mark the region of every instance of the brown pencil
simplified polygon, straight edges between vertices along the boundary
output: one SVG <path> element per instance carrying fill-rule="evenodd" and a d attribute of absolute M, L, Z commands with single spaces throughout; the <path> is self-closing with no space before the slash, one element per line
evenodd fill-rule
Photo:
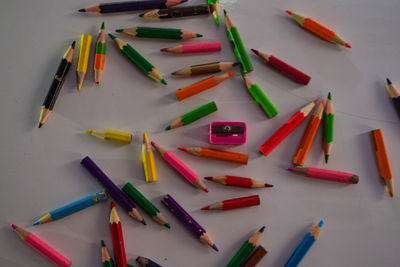
<path fill-rule="evenodd" d="M 235 66 L 239 65 L 239 63 L 237 62 L 211 62 L 213 63 L 208 63 L 196 65 L 189 66 L 179 70 L 172 73 L 172 75 L 187 76 L 187 77 L 191 76 L 207 74 L 215 73 L 225 71 L 230 69 Z"/>

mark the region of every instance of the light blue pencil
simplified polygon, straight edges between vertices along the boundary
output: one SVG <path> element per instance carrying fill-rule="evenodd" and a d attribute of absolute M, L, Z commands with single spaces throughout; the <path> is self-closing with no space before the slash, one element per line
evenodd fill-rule
<path fill-rule="evenodd" d="M 42 224 L 60 219 L 69 215 L 96 204 L 108 199 L 108 195 L 107 194 L 104 190 L 94 194 L 86 197 L 74 202 L 67 205 L 51 211 L 43 216 L 35 222 L 32 224 L 35 225 Z"/>
<path fill-rule="evenodd" d="M 322 219 L 318 224 L 313 227 L 305 236 L 291 256 L 284 266 L 285 267 L 293 267 L 298 266 L 298 265 L 311 247 L 317 239 L 324 223 Z"/>

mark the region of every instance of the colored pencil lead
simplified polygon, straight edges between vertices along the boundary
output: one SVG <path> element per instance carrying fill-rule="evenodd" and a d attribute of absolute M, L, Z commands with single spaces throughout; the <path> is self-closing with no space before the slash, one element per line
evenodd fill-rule
<path fill-rule="evenodd" d="M 387 84 L 390 85 L 392 84 L 391 80 L 388 78 L 386 78 Z"/>

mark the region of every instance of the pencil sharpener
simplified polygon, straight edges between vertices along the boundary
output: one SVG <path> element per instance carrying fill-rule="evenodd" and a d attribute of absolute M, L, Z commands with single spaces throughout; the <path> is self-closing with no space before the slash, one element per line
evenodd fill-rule
<path fill-rule="evenodd" d="M 246 142 L 247 130 L 246 123 L 242 122 L 211 122 L 209 128 L 209 140 L 210 144 L 215 144 L 234 145 L 243 144 Z"/>

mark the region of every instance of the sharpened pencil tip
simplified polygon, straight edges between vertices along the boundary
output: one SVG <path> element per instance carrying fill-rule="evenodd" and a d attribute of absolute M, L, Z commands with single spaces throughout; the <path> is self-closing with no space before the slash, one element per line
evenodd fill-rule
<path fill-rule="evenodd" d="M 208 180 L 212 180 L 213 177 L 204 177 L 204 179 Z"/>
<path fill-rule="evenodd" d="M 93 133 L 93 130 L 85 130 L 86 133 L 91 134 Z"/>
<path fill-rule="evenodd" d="M 267 183 L 265 183 L 264 186 L 267 187 L 273 187 L 275 186 Z"/>
<path fill-rule="evenodd" d="M 210 206 L 206 206 L 202 208 L 200 209 L 202 210 L 209 210 Z"/>
<path fill-rule="evenodd" d="M 328 99 L 331 100 L 332 99 L 331 96 L 331 92 L 329 92 L 328 95 Z"/>
<path fill-rule="evenodd" d="M 151 141 L 151 145 L 154 146 L 155 144 L 155 142 Z"/>
<path fill-rule="evenodd" d="M 292 15 L 292 11 L 288 10 L 286 10 L 286 13 L 290 15 Z"/>
<path fill-rule="evenodd" d="M 325 163 L 328 163 L 329 155 L 325 155 Z"/>
<path fill-rule="evenodd" d="M 217 245 L 213 244 L 212 248 L 216 251 L 218 252 L 220 250 L 215 246 Z"/>
<path fill-rule="evenodd" d="M 324 225 L 324 221 L 322 220 L 320 220 L 320 222 L 318 224 L 319 227 L 322 227 Z"/>
<path fill-rule="evenodd" d="M 34 226 L 40 224 L 40 221 L 38 220 L 36 221 L 32 224 Z"/>
<path fill-rule="evenodd" d="M 259 54 L 259 51 L 255 49 L 251 49 L 251 51 L 257 55 Z"/>
<path fill-rule="evenodd" d="M 101 240 L 101 246 L 104 247 L 105 247 L 105 244 L 103 240 Z"/>
<path fill-rule="evenodd" d="M 41 128 L 43 124 L 41 123 L 40 122 L 38 128 Z"/>
<path fill-rule="evenodd" d="M 100 29 L 103 30 L 104 30 L 104 26 L 105 28 L 104 23 L 105 22 L 102 22 Z"/>
<path fill-rule="evenodd" d="M 233 76 L 235 73 L 236 72 L 230 72 L 228 73 L 229 77 Z"/>
<path fill-rule="evenodd" d="M 262 231 L 263 233 L 266 227 L 264 226 L 258 231 L 262 233 Z"/>
<path fill-rule="evenodd" d="M 140 222 L 144 225 L 147 225 L 146 221 L 144 219 Z"/>
<path fill-rule="evenodd" d="M 293 168 L 288 168 L 287 170 L 289 171 L 293 171 L 295 169 Z"/>
<path fill-rule="evenodd" d="M 85 12 L 85 9 L 79 9 L 78 12 Z"/>
<path fill-rule="evenodd" d="M 167 85 L 167 83 L 164 78 L 163 80 L 162 78 L 161 82 L 162 84 Z"/>
<path fill-rule="evenodd" d="M 167 131 L 171 129 L 171 126 L 169 124 L 165 129 L 165 131 Z"/>
<path fill-rule="evenodd" d="M 124 29 L 117 29 L 114 31 L 119 32 L 123 32 Z"/>
<path fill-rule="evenodd" d="M 176 72 L 171 73 L 171 75 L 176 75 L 178 71 L 174 71 Z"/>
<path fill-rule="evenodd" d="M 390 85 L 392 84 L 391 80 L 388 78 L 386 78 L 387 84 Z"/>
<path fill-rule="evenodd" d="M 16 229 L 18 227 L 14 224 L 13 224 L 10 226 L 14 229 Z"/>
<path fill-rule="evenodd" d="M 187 152 L 187 149 L 184 147 L 178 147 L 179 150 Z"/>
<path fill-rule="evenodd" d="M 160 51 L 164 52 L 168 52 L 168 48 L 164 48 L 160 49 Z"/>
<path fill-rule="evenodd" d="M 197 32 L 196 37 L 203 37 L 203 35 L 202 34 L 198 34 Z"/>
<path fill-rule="evenodd" d="M 142 17 L 144 16 L 144 13 L 142 13 L 137 16 Z"/>
<path fill-rule="evenodd" d="M 203 190 L 207 193 L 209 193 L 209 189 L 205 188 Z"/>
<path fill-rule="evenodd" d="M 353 48 L 352 47 L 349 43 L 345 43 L 345 46 L 349 48 Z"/>
<path fill-rule="evenodd" d="M 109 33 L 109 35 L 108 33 L 109 37 L 113 39 L 113 40 L 117 37 Z"/>
<path fill-rule="evenodd" d="M 167 223 L 163 225 L 169 229 L 171 229 L 171 227 L 169 223 Z"/>
<path fill-rule="evenodd" d="M 72 48 L 75 48 L 75 45 L 76 41 L 73 41 L 71 45 Z"/>
<path fill-rule="evenodd" d="M 392 199 L 393 197 L 394 196 L 392 192 L 389 192 L 389 195 Z"/>
<path fill-rule="evenodd" d="M 232 66 L 235 66 L 240 65 L 240 62 L 234 62 Z"/>
<path fill-rule="evenodd" d="M 225 16 L 227 13 L 225 9 L 223 11 Z"/>

